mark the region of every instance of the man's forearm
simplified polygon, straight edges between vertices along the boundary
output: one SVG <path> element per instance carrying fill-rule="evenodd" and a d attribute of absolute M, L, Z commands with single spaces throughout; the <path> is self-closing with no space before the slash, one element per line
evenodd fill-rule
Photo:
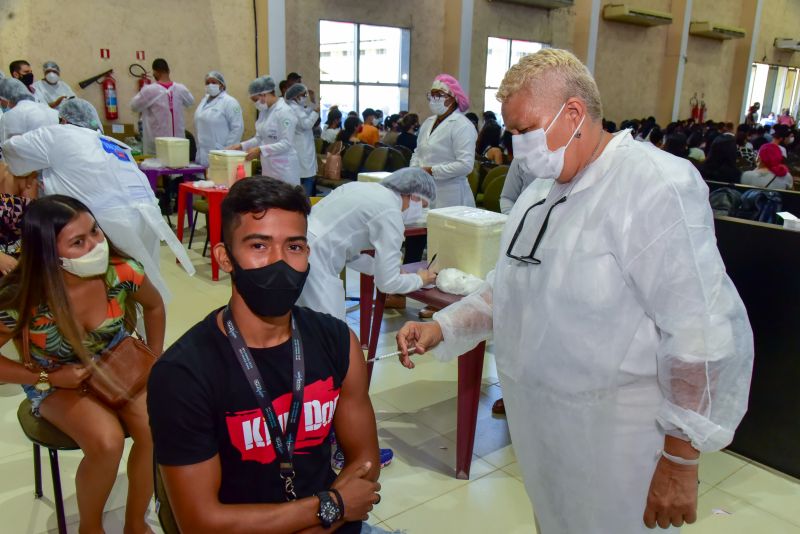
<path fill-rule="evenodd" d="M 319 508 L 319 499 L 315 497 L 307 497 L 300 500 L 277 504 L 218 505 L 211 511 L 198 510 L 190 512 L 192 518 L 188 521 L 183 521 L 176 515 L 182 531 L 201 534 L 205 533 L 214 534 L 221 532 L 228 534 L 283 534 L 289 532 L 296 532 L 320 526 L 320 521 L 317 515 Z"/>

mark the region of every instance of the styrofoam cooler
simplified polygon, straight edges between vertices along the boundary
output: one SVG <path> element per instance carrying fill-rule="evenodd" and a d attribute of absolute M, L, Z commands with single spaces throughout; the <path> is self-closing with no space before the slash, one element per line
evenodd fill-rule
<path fill-rule="evenodd" d="M 176 168 L 188 166 L 190 162 L 189 153 L 189 140 L 184 138 L 170 137 L 155 137 L 156 153 L 156 158 L 166 167 Z"/>
<path fill-rule="evenodd" d="M 381 183 L 384 179 L 392 174 L 391 172 L 362 172 L 358 174 L 357 180 L 361 182 L 370 182 Z"/>
<path fill-rule="evenodd" d="M 455 206 L 430 210 L 427 217 L 428 239 L 428 257 L 429 261 L 437 254 L 437 258 L 433 267 L 439 270 L 446 268 L 455 268 L 483 279 L 496 265 L 498 258 L 502 231 L 507 220 L 507 215 L 472 207 Z"/>
<path fill-rule="evenodd" d="M 224 185 L 231 186 L 236 180 L 237 171 L 239 164 L 244 164 L 245 176 L 252 176 L 252 161 L 245 161 L 247 153 L 243 151 L 229 150 L 211 150 L 208 157 L 209 165 L 207 172 L 207 178 L 219 185 Z"/>

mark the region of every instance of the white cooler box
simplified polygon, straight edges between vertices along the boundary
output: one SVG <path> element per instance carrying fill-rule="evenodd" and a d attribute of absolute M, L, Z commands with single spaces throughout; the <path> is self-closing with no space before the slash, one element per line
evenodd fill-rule
<path fill-rule="evenodd" d="M 393 173 L 387 172 L 363 172 L 359 173 L 357 179 L 361 182 L 368 182 L 381 183 L 384 179 Z"/>
<path fill-rule="evenodd" d="M 190 162 L 189 155 L 189 140 L 184 138 L 168 137 L 155 137 L 156 153 L 156 158 L 166 167 L 176 168 L 188 166 Z"/>
<path fill-rule="evenodd" d="M 219 185 L 231 186 L 236 180 L 237 171 L 239 164 L 244 164 L 245 176 L 252 176 L 252 161 L 244 161 L 247 153 L 243 151 L 229 150 L 211 150 L 208 157 L 209 165 L 207 172 L 207 179 L 213 181 Z"/>
<path fill-rule="evenodd" d="M 456 206 L 429 210 L 427 219 L 428 238 L 428 258 L 430 262 L 434 255 L 438 255 L 433 267 L 439 270 L 446 268 L 455 268 L 483 279 L 496 265 L 498 258 L 502 231 L 507 219 L 507 215 L 472 207 Z"/>

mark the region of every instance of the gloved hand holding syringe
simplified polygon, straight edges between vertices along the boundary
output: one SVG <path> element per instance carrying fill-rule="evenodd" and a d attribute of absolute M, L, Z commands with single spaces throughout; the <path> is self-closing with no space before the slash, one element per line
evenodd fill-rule
<path fill-rule="evenodd" d="M 365 361 L 369 363 L 392 358 L 396 358 L 402 355 L 404 352 L 399 350 L 394 352 L 374 357 Z M 413 353 L 417 347 L 412 346 L 408 348 L 409 355 Z"/>

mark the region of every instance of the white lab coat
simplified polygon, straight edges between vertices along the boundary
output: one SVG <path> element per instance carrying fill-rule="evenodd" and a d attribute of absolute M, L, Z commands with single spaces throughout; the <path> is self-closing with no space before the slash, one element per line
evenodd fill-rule
<path fill-rule="evenodd" d="M 642 520 L 647 494 L 665 432 L 681 432 L 701 451 L 717 451 L 728 444 L 746 409 L 753 358 L 753 338 L 746 311 L 717 251 L 707 187 L 691 164 L 648 145 L 634 142 L 627 131 L 617 135 L 593 164 L 569 184 L 555 184 L 544 205 L 532 209 L 512 253 L 529 254 L 549 208 L 569 191 L 567 201 L 555 206 L 536 255 L 541 265 L 524 264 L 506 257 L 506 250 L 525 212 L 537 199 L 535 188 L 527 187 L 512 210 L 503 233 L 497 268 L 481 290 L 433 316 L 441 324 L 446 342 L 436 349 L 441 359 L 456 355 L 493 333 L 497 361 L 514 448 L 543 534 L 636 534 L 649 532 Z"/>
<path fill-rule="evenodd" d="M 168 89 L 158 83 L 152 83 L 144 86 L 130 102 L 131 110 L 142 113 L 143 133 L 142 131 L 143 150 L 144 154 L 155 154 L 155 137 L 185 137 L 185 125 L 183 109 L 192 106 L 195 102 L 194 98 L 187 88 L 182 84 L 174 82 Z"/>
<path fill-rule="evenodd" d="M 402 200 L 399 195 L 378 183 L 354 182 L 336 189 L 312 208 L 308 223 L 308 236 L 311 253 L 309 260 L 311 268 L 298 304 L 346 320 L 345 289 L 339 276 L 346 265 L 363 273 L 374 275 L 376 287 L 386 294 L 406 294 L 422 287 L 422 279 L 416 274 L 401 274 L 402 257 L 401 252 L 405 229 L 401 213 Z M 360 253 L 370 249 L 375 249 L 375 257 Z"/>
<path fill-rule="evenodd" d="M 313 131 L 314 126 L 319 118 L 319 114 L 313 109 L 309 107 L 305 107 L 293 101 L 288 104 L 297 117 L 297 123 L 294 144 L 297 152 L 301 178 L 311 178 L 316 176 L 317 172 L 317 161 L 316 146 Z"/>
<path fill-rule="evenodd" d="M 295 148 L 295 133 L 297 125 L 297 117 L 284 99 L 280 98 L 266 111 L 261 111 L 256 123 L 256 136 L 242 143 L 242 149 L 246 151 L 259 145 L 261 152 L 262 175 L 282 180 L 293 185 L 300 185 L 300 170 L 297 152 Z"/>
<path fill-rule="evenodd" d="M 436 208 L 455 206 L 475 206 L 474 198 L 466 176 L 473 170 L 475 159 L 475 150 L 477 135 L 474 125 L 460 112 L 456 111 L 449 116 L 431 133 L 432 128 L 436 120 L 436 116 L 432 116 L 425 120 L 419 130 L 417 145 L 409 166 L 431 167 L 437 188 Z"/>
<path fill-rule="evenodd" d="M 204 96 L 197 108 L 194 115 L 197 149 L 196 162 L 204 166 L 208 166 L 208 154 L 210 150 L 220 150 L 240 142 L 244 128 L 242 110 L 236 99 L 224 91 L 210 101 L 208 95 Z"/>
<path fill-rule="evenodd" d="M 45 80 L 39 80 L 33 83 L 33 87 L 35 90 L 35 94 L 40 101 L 47 104 L 51 104 L 61 97 L 75 97 L 76 95 L 69 85 L 62 80 L 59 80 L 54 86 Z"/>
<path fill-rule="evenodd" d="M 118 248 L 143 264 L 147 275 L 167 302 L 171 295 L 160 273 L 160 241 L 166 241 L 191 276 L 195 270 L 184 249 L 162 217 L 155 197 L 148 180 L 136 165 L 127 146 L 93 130 L 72 125 L 58 125 L 44 127 L 13 138 L 2 145 L 4 157 L 13 175 L 22 176 L 39 170 L 43 183 L 44 194 L 64 194 L 80 200 L 91 210 L 103 231 Z"/>
<path fill-rule="evenodd" d="M 0 120 L 0 142 L 4 142 L 16 135 L 23 134 L 43 126 L 56 125 L 59 123 L 59 112 L 38 101 L 24 100 L 18 103 L 11 109 L 2 115 L 2 120 Z"/>

